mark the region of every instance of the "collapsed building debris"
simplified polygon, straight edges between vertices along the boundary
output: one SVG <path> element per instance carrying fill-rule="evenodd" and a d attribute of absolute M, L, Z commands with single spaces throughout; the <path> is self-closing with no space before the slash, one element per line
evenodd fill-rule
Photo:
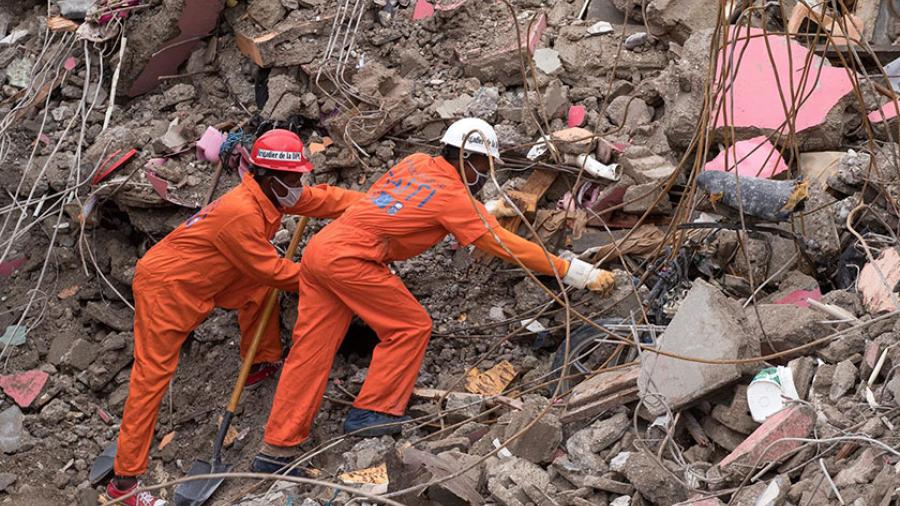
<path fill-rule="evenodd" d="M 495 167 L 478 199 L 506 202 L 500 225 L 538 242 L 549 252 L 604 265 L 614 271 L 617 287 L 610 295 L 560 290 L 556 279 L 498 266 L 451 239 L 393 268 L 431 314 L 434 331 L 401 435 L 357 440 L 341 433 L 341 422 L 368 374 L 373 331 L 355 322 L 338 355 L 315 426 L 297 461 L 315 481 L 225 481 L 211 501 L 226 504 L 347 504 L 351 499 L 425 505 L 839 504 L 891 504 L 899 500 L 898 453 L 890 436 L 900 419 L 900 334 L 898 229 L 900 178 L 895 66 L 900 22 L 887 0 L 858 0 L 845 5 L 684 0 L 503 1 L 490 3 L 388 0 L 375 2 L 156 0 L 139 2 L 10 0 L 0 16 L 0 341 L 0 504 L 97 504 L 105 489 L 94 463 L 111 465 L 132 368 L 135 263 L 152 245 L 238 183 L 249 169 L 244 155 L 255 137 L 272 125 L 299 131 L 316 169 L 306 180 L 363 191 L 407 154 L 435 151 L 446 125 L 464 116 L 495 124 L 506 165 Z M 183 345 L 179 369 L 164 400 L 144 482 L 161 485 L 166 498 L 197 456 L 208 455 L 220 407 L 239 368 L 239 327 L 231 313 L 217 308 Z M 276 384 L 269 382 L 244 395 L 223 447 L 237 471 L 245 471 L 258 448 Z M 286 348 L 304 306 L 294 294 L 282 300 L 281 334 Z M 298 222 L 287 216 L 272 243 L 284 249 Z M 313 221 L 303 241 L 325 225 Z"/>

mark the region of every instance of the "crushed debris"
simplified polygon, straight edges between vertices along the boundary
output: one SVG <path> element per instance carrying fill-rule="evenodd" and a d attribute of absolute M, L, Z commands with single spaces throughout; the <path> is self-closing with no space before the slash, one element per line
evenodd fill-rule
<path fill-rule="evenodd" d="M 0 504 L 98 504 L 106 483 L 91 467 L 111 462 L 132 373 L 135 265 L 153 245 L 178 226 L 202 219 L 202 207 L 236 186 L 248 170 L 247 149 L 262 132 L 275 126 L 299 133 L 315 169 L 303 182 L 363 191 L 410 153 L 436 154 L 442 133 L 453 120 L 476 116 L 495 126 L 505 166 L 495 166 L 477 200 L 503 202 L 500 225 L 567 259 L 577 258 L 613 270 L 617 288 L 608 295 L 580 290 L 562 292 L 554 276 L 532 276 L 448 239 L 416 257 L 390 265 L 433 319 L 433 332 L 406 414 L 413 418 L 398 435 L 359 439 L 343 435 L 342 422 L 366 379 L 376 337 L 362 322 L 354 321 L 337 355 L 310 438 L 300 446 L 299 463 L 316 482 L 226 479 L 209 503 L 336 505 L 389 498 L 409 505 L 701 505 L 894 504 L 900 500 L 895 430 L 900 422 L 900 243 L 900 144 L 897 135 L 900 19 L 889 0 L 838 3 L 677 0 L 508 1 L 491 3 L 418 0 L 330 3 L 319 0 L 7 1 L 0 10 L 0 397 Z M 183 344 L 176 375 L 165 393 L 143 481 L 171 501 L 174 481 L 209 450 L 240 365 L 240 325 L 232 312 L 215 308 Z M 245 394 L 222 445 L 233 471 L 245 472 L 259 449 L 277 381 L 265 381 Z M 287 354 L 295 321 L 308 317 L 295 293 L 282 297 L 280 335 Z M 286 215 L 272 243 L 285 249 L 298 220 Z M 328 221 L 312 220 L 300 247 Z"/>

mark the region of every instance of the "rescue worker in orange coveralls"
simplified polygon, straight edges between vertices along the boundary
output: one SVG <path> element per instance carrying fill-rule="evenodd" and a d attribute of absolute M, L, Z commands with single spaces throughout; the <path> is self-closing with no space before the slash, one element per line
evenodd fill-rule
<path fill-rule="evenodd" d="M 604 292 L 615 286 L 613 274 L 578 259 L 567 261 L 545 253 L 542 248 L 502 228 L 483 204 L 471 200 L 466 184 L 474 195 L 487 180 L 490 156 L 500 163 L 495 129 L 481 119 L 467 118 L 453 123 L 443 136 L 441 157 L 416 153 L 400 161 L 377 181 L 363 197 L 312 238 L 304 250 L 300 266 L 299 315 L 293 334 L 293 344 L 282 371 L 264 434 L 264 444 L 250 467 L 257 472 L 285 472 L 301 476 L 302 471 L 288 467 L 297 452 L 297 446 L 307 439 L 325 391 L 333 359 L 355 313 L 374 330 L 380 341 L 374 350 L 366 379 L 345 421 L 343 431 L 368 438 L 400 432 L 400 423 L 410 419 L 403 415 L 412 392 L 432 330 L 432 319 L 388 266 L 388 262 L 408 259 L 434 246 L 450 232 L 462 247 L 469 245 L 511 262 L 520 261 L 527 267 L 544 275 L 558 274 L 567 285 Z M 509 255 L 494 237 L 494 233 L 513 254 Z M 460 165 L 460 149 L 465 159 Z"/>
<path fill-rule="evenodd" d="M 364 194 L 325 185 L 302 187 L 301 176 L 313 168 L 303 153 L 303 143 L 293 131 L 269 130 L 255 141 L 250 154 L 251 169 L 238 186 L 204 208 L 152 247 L 138 263 L 133 283 L 135 303 L 134 340 L 134 360 L 114 465 L 115 475 L 107 487 L 108 496 L 115 498 L 128 494 L 138 486 L 136 477 L 145 472 L 160 403 L 177 366 L 179 351 L 188 334 L 201 323 L 215 307 L 237 309 L 241 337 L 240 348 L 242 357 L 250 343 L 262 312 L 263 301 L 271 288 L 296 291 L 299 278 L 300 265 L 280 256 L 270 242 L 280 227 L 284 213 L 321 218 L 336 218 Z M 255 365 L 247 384 L 256 383 L 276 373 L 282 354 L 279 332 L 279 316 L 277 308 L 268 323 L 255 359 Z M 124 501 L 127 505 L 158 506 L 166 503 L 147 492 L 142 492 Z"/>

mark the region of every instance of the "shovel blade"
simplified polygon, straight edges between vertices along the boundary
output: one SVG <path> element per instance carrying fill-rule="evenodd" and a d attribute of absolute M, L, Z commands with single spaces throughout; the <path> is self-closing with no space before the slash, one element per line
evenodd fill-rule
<path fill-rule="evenodd" d="M 90 470 L 89 476 L 89 480 L 92 486 L 95 486 L 107 478 L 112 474 L 117 448 L 117 444 L 114 443 L 105 449 L 95 460 Z"/>
<path fill-rule="evenodd" d="M 176 487 L 174 501 L 176 506 L 199 506 L 207 501 L 224 480 L 224 478 L 211 478 L 209 479 L 197 480 L 181 483 Z M 223 463 L 211 463 L 207 461 L 198 460 L 193 463 L 191 468 L 188 473 L 188 477 L 209 474 L 224 473 L 231 470 L 232 465 Z"/>

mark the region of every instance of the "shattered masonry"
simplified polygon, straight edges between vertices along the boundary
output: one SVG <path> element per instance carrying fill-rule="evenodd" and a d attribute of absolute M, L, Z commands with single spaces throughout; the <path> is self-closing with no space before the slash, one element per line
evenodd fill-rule
<path fill-rule="evenodd" d="M 397 161 L 418 150 L 436 154 L 437 140 L 450 121 L 471 115 L 495 124 L 506 162 L 478 199 L 506 197 L 525 214 L 500 219 L 504 227 L 615 271 L 618 288 L 608 296 L 577 292 L 553 300 L 535 281 L 557 291 L 556 281 L 498 265 L 449 241 L 393 267 L 434 319 L 434 332 L 408 413 L 418 420 L 396 438 L 348 439 L 339 426 L 366 376 L 374 335 L 355 322 L 338 356 L 312 437 L 302 448 L 317 479 L 414 505 L 448 505 L 895 504 L 900 490 L 895 434 L 900 418 L 900 319 L 898 315 L 900 188 L 899 20 L 887 0 L 832 2 L 715 2 L 703 0 L 516 0 L 496 2 L 404 0 L 346 3 L 317 0 L 0 0 L 0 427 L 0 504 L 97 504 L 104 487 L 90 481 L 91 465 L 117 436 L 133 355 L 131 286 L 136 262 L 159 239 L 237 183 L 247 164 L 232 156 L 267 121 L 299 129 L 316 170 L 308 180 L 363 191 Z M 237 321 L 230 312 L 216 309 L 189 339 L 161 412 L 145 483 L 161 485 L 184 475 L 194 458 L 206 455 L 239 365 Z M 248 492 L 247 482 L 226 480 L 211 504 L 347 504 L 353 494 L 328 487 L 271 482 Z M 259 446 L 274 389 L 273 381 L 244 394 L 225 453 L 244 472 Z M 304 317 L 295 295 L 282 298 L 282 337 L 287 347 L 294 320 Z M 297 222 L 289 216 L 273 243 L 285 247 Z"/>

